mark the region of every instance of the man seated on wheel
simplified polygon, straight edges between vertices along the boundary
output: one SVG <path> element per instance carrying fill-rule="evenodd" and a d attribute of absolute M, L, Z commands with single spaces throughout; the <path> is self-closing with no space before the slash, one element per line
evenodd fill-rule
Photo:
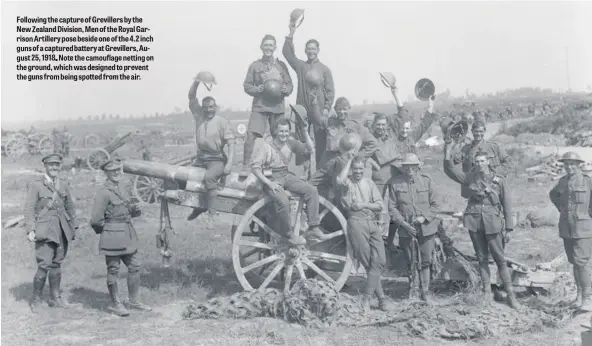
<path fill-rule="evenodd" d="M 291 123 L 286 119 L 282 118 L 275 123 L 272 132 L 273 139 L 271 143 L 263 142 L 261 148 L 255 152 L 251 165 L 252 172 L 263 184 L 263 191 L 273 199 L 275 226 L 274 230 L 286 238 L 291 245 L 306 245 L 306 239 L 293 233 L 290 226 L 290 203 L 285 191 L 301 196 L 306 204 L 308 223 L 310 228 L 307 235 L 311 240 L 315 238 L 321 240 L 325 237 L 319 226 L 319 198 L 318 191 L 311 185 L 287 169 L 293 154 L 310 154 L 313 150 L 314 144 L 307 131 L 303 131 L 306 143 L 300 142 L 290 137 Z M 306 110 L 300 105 L 292 106 L 292 110 L 300 115 L 302 119 L 306 119 Z M 270 168 L 272 172 L 271 179 L 267 178 L 263 173 L 263 168 Z"/>
<path fill-rule="evenodd" d="M 234 155 L 234 135 L 232 131 L 230 123 L 227 119 L 216 114 L 217 105 L 215 99 L 209 96 L 204 98 L 201 106 L 196 96 L 196 92 L 200 82 L 209 83 L 216 82 L 212 74 L 205 72 L 200 72 L 193 83 L 189 91 L 189 107 L 195 119 L 196 143 L 197 158 L 194 163 L 194 166 L 206 168 L 204 183 L 206 190 L 206 204 L 205 208 L 195 208 L 187 219 L 191 221 L 207 210 L 209 211 L 208 228 L 211 228 L 215 212 L 213 205 L 217 197 L 218 181 L 222 176 L 230 174 Z M 228 157 L 224 151 L 225 145 L 228 145 Z"/>

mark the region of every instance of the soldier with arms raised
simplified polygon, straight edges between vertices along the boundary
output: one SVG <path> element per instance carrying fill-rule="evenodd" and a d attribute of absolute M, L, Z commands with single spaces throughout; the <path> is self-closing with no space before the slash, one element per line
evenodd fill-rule
<path fill-rule="evenodd" d="M 560 213 L 559 224 L 559 235 L 563 241 L 565 250 L 569 263 L 573 265 L 573 272 L 577 288 L 577 296 L 573 306 L 584 311 L 592 312 L 592 283 L 588 267 L 592 253 L 592 178 L 581 171 L 580 164 L 584 162 L 576 152 L 566 152 L 559 161 L 563 162 L 566 175 L 561 178 L 553 189 L 549 192 L 550 199 Z"/>
<path fill-rule="evenodd" d="M 212 228 L 213 224 L 213 219 L 216 211 L 213 207 L 215 201 L 217 197 L 219 181 L 222 176 L 230 174 L 234 157 L 234 136 L 229 121 L 225 118 L 216 114 L 217 110 L 216 100 L 212 97 L 204 97 L 201 106 L 196 96 L 196 92 L 200 82 L 207 83 L 211 83 L 215 81 L 214 77 L 209 73 L 205 72 L 200 72 L 191 87 L 189 93 L 189 107 L 195 119 L 196 144 L 197 157 L 193 164 L 197 167 L 205 168 L 204 183 L 206 191 L 206 204 L 205 208 L 195 208 L 187 219 L 191 221 L 207 210 L 208 212 L 208 220 L 207 224 L 208 228 Z M 228 156 L 224 150 L 225 146 L 228 146 Z"/>
<path fill-rule="evenodd" d="M 127 283 L 129 295 L 128 307 L 137 310 L 151 311 L 151 308 L 138 301 L 138 297 L 140 285 L 140 264 L 138 253 L 138 239 L 136 231 L 132 223 L 132 219 L 141 215 L 140 209 L 131 199 L 130 187 L 121 181 L 123 174 L 123 163 L 119 160 L 110 160 L 100 166 L 107 176 L 104 186 L 99 189 L 95 197 L 90 220 L 90 225 L 96 233 L 100 235 L 99 248 L 100 254 L 105 256 L 107 271 L 107 285 L 111 301 L 110 311 L 119 316 L 128 316 L 130 313 L 120 301 L 118 295 L 118 277 L 121 261 L 128 267 Z"/>
<path fill-rule="evenodd" d="M 58 154 L 51 154 L 42 158 L 45 168 L 45 173 L 44 177 L 36 181 L 31 182 L 28 186 L 24 209 L 24 225 L 29 241 L 35 242 L 35 253 L 37 264 L 37 269 L 33 281 L 33 296 L 30 304 L 32 312 L 36 312 L 42 300 L 43 287 L 49 275 L 50 296 L 49 305 L 53 307 L 67 307 L 67 303 L 62 300 L 60 289 L 62 273 L 61 266 L 67 254 L 70 243 L 74 240 L 78 226 L 76 218 L 76 211 L 69 183 L 59 178 L 63 157 Z"/>

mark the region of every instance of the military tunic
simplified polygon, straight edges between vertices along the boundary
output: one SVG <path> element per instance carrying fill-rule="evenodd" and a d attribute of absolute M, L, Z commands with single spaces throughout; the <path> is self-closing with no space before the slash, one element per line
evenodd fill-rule
<path fill-rule="evenodd" d="M 549 194 L 551 201 L 560 213 L 559 226 L 559 236 L 564 240 L 564 246 L 569 262 L 579 267 L 583 267 L 587 265 L 592 255 L 592 205 L 591 200 L 592 182 L 592 178 L 585 174 L 579 172 L 571 176 L 563 176 Z"/>
<path fill-rule="evenodd" d="M 58 178 L 54 182 L 47 176 L 38 180 L 31 182 L 28 186 L 24 209 L 24 227 L 27 233 L 34 230 L 36 240 L 35 247 L 37 264 L 39 268 L 46 271 L 52 268 L 59 268 L 67 253 L 68 245 L 75 237 L 77 226 L 76 211 L 69 183 Z"/>
<path fill-rule="evenodd" d="M 497 143 L 484 140 L 477 142 L 474 139 L 472 143 L 464 145 L 459 152 L 454 155 L 453 160 L 453 164 L 462 164 L 462 172 L 472 172 L 474 165 L 474 157 L 476 153 L 482 151 L 488 153 L 488 157 L 492 171 L 497 175 L 504 177 L 512 170 L 513 163 L 511 158 L 507 152 Z M 465 185 L 461 185 L 461 196 L 464 198 L 469 198 L 470 194 L 469 190 Z M 445 168 L 445 173 L 454 180 L 447 166 Z"/>
<path fill-rule="evenodd" d="M 435 244 L 435 235 L 438 231 L 440 220 L 436 214 L 439 208 L 436 198 L 436 194 L 431 177 L 425 173 L 417 172 L 412 178 L 405 175 L 395 176 L 389 185 L 389 213 L 393 222 L 399 225 L 407 223 L 416 228 L 417 232 L 417 237 L 420 247 L 422 267 L 429 267 Z M 404 250 L 408 260 L 411 260 L 411 236 L 404 227 L 399 227 L 400 245 Z M 418 225 L 414 224 L 414 220 L 419 216 L 423 216 L 425 220 L 424 224 Z"/>

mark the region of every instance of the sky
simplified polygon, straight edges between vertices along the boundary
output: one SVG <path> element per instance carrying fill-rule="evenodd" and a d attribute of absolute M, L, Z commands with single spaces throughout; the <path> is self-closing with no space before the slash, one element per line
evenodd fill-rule
<path fill-rule="evenodd" d="M 265 33 L 275 35 L 278 41 L 276 56 L 284 60 L 280 49 L 288 32 L 289 14 L 293 8 L 305 8 L 305 20 L 294 36 L 297 55 L 305 60 L 304 45 L 310 37 L 320 41 L 320 60 L 333 71 L 337 96 L 345 96 L 353 103 L 390 101 L 390 91 L 381 84 L 378 72 L 389 71 L 396 75 L 403 96 L 412 95 L 415 82 L 424 76 L 434 81 L 438 92 L 450 89 L 454 95 L 463 95 L 466 89 L 478 93 L 528 86 L 567 90 L 566 53 L 567 46 L 570 82 L 572 90 L 583 90 L 592 85 L 592 47 L 589 34 L 592 30 L 592 2 L 586 2 L 257 2 L 8 2 L 2 1 L 1 122 L 5 124 L 84 117 L 103 113 L 123 115 L 170 112 L 176 107 L 187 110 L 187 92 L 195 75 L 201 70 L 210 70 L 219 82 L 210 93 L 200 88 L 199 97 L 213 95 L 223 108 L 248 109 L 253 99 L 243 92 L 242 84 L 249 64 L 261 57 L 260 42 Z M 111 82 L 35 81 L 16 81 L 16 15 L 23 16 L 141 16 L 156 40 L 151 45 L 155 60 L 140 81 Z M 295 91 L 287 101 L 295 103 Z M 295 72 L 290 69 L 291 77 L 296 80 Z"/>

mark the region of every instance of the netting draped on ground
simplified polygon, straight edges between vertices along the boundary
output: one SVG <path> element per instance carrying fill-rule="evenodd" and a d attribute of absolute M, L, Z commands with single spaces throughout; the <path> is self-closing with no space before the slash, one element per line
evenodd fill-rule
<path fill-rule="evenodd" d="M 488 338 L 540 331 L 544 328 L 560 328 L 573 313 L 566 305 L 550 299 L 543 300 L 534 297 L 524 301 L 526 307 L 519 311 L 513 310 L 503 304 L 482 302 L 473 292 L 466 291 L 445 299 L 445 303 L 428 306 L 420 302 L 407 300 L 394 303 L 393 311 L 386 313 L 376 310 L 364 314 L 358 297 L 338 292 L 325 282 L 312 279 L 298 281 L 287 296 L 278 290 L 269 288 L 262 292 L 241 292 L 225 297 L 217 297 L 207 301 L 189 305 L 182 316 L 186 319 L 205 319 L 270 317 L 279 318 L 292 323 L 298 323 L 309 327 L 324 328 L 332 326 L 377 326 L 395 329 L 403 335 L 428 338 L 463 339 L 467 340 Z M 568 291 L 555 289 L 562 296 Z"/>

